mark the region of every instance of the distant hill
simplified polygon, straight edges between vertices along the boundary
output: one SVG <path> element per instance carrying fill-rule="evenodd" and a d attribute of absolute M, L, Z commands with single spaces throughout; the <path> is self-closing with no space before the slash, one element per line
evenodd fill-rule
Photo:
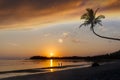
<path fill-rule="evenodd" d="M 83 57 L 75 56 L 62 57 L 51 57 L 39 56 L 33 56 L 29 58 L 32 59 L 36 59 L 34 60 L 41 59 L 83 59 Z"/>
<path fill-rule="evenodd" d="M 41 56 L 34 56 L 30 57 L 30 59 L 49 59 L 47 57 Z"/>
<path fill-rule="evenodd" d="M 91 60 L 97 60 L 110 59 L 120 59 L 120 50 L 112 53 L 111 53 L 103 55 L 93 56 L 82 57 L 78 56 L 74 56 L 62 57 L 52 57 L 38 56 L 33 56 L 29 58 L 32 60 L 45 59 L 78 59 Z"/>
<path fill-rule="evenodd" d="M 120 50 L 109 54 L 108 54 L 96 56 L 93 56 L 93 58 L 99 58 L 112 59 L 120 59 Z"/>

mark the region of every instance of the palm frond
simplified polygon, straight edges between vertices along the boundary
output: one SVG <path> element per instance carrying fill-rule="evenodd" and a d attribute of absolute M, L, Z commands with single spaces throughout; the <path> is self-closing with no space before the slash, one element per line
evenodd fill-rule
<path fill-rule="evenodd" d="M 103 22 L 99 19 L 95 19 L 94 22 L 95 24 L 99 22 Z"/>
<path fill-rule="evenodd" d="M 102 22 L 100 19 L 96 19 L 94 22 L 95 25 L 99 24 L 101 27 L 102 25 L 101 21 Z"/>
<path fill-rule="evenodd" d="M 86 21 L 80 25 L 79 28 L 83 27 L 81 26 L 86 26 L 90 24 L 90 23 Z"/>
<path fill-rule="evenodd" d="M 99 22 L 97 23 L 101 26 L 103 26 L 101 22 Z"/>
<path fill-rule="evenodd" d="M 79 27 L 80 29 L 83 25 L 87 25 L 84 23 L 80 25 Z"/>
<path fill-rule="evenodd" d="M 82 19 L 87 19 L 88 18 L 88 14 L 86 13 L 82 15 L 81 18 Z"/>
<path fill-rule="evenodd" d="M 106 17 L 103 15 L 99 15 L 99 16 L 94 19 L 104 19 Z"/>
<path fill-rule="evenodd" d="M 94 13 L 94 16 L 96 16 L 96 14 L 99 9 L 100 8 L 97 8 Z"/>

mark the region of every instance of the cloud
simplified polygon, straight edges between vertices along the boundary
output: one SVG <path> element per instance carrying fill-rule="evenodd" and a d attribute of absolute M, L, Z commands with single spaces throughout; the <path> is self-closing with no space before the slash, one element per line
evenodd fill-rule
<path fill-rule="evenodd" d="M 59 43 L 63 43 L 63 39 L 59 38 L 58 41 Z"/>
<path fill-rule="evenodd" d="M 49 15 L 57 13 L 63 11 L 70 9 L 73 7 L 74 7 L 74 1 L 72 0 L 66 0 L 68 1 L 64 0 L 1 0 L 0 3 L 0 28 L 6 28 L 21 27 L 25 27 L 25 26 L 27 27 L 32 25 L 35 26 L 33 25 L 44 23 L 50 22 L 52 21 L 48 18 L 52 18 L 47 16 L 49 16 Z M 73 6 L 70 4 L 73 3 Z M 54 17 L 53 15 L 52 17 Z"/>
<path fill-rule="evenodd" d="M 79 39 L 75 38 L 71 40 L 73 41 L 71 42 L 77 43 L 81 43 L 81 41 Z"/>
<path fill-rule="evenodd" d="M 84 9 L 88 7 L 95 8 L 96 10 L 96 7 L 101 7 L 103 11 L 110 10 L 119 10 L 120 6 L 120 1 L 118 0 L 104 0 L 106 1 L 98 0 L 65 0 L 0 0 L 0 29 L 17 28 L 22 28 L 26 27 L 28 28 L 35 27 L 40 25 L 49 23 L 53 23 L 60 20 L 70 20 L 73 18 L 77 17 L 77 18 L 82 14 Z M 70 17 L 71 19 L 69 19 Z"/>
<path fill-rule="evenodd" d="M 19 46 L 18 44 L 9 42 L 8 45 L 16 47 Z"/>
<path fill-rule="evenodd" d="M 69 32 L 63 32 L 61 36 L 64 40 L 65 39 L 69 37 Z"/>
<path fill-rule="evenodd" d="M 47 37 L 51 35 L 50 33 L 46 33 L 45 35 L 44 33 L 44 37 Z"/>
<path fill-rule="evenodd" d="M 118 10 L 120 9 L 120 4 L 119 6 L 120 2 L 119 0 L 107 0 L 105 1 L 100 5 L 103 5 L 104 6 L 103 9 L 108 10 L 115 10 L 113 9 Z"/>

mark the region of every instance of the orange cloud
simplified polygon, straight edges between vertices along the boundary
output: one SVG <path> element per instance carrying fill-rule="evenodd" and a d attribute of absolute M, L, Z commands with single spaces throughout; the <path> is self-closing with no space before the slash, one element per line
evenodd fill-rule
<path fill-rule="evenodd" d="M 81 14 L 86 10 L 84 9 L 89 7 L 95 9 L 99 7 L 101 8 L 101 11 L 112 11 L 114 10 L 119 11 L 120 5 L 119 7 L 120 1 L 118 0 L 105 0 L 104 2 L 101 0 L 0 0 L 0 29 L 17 28 L 22 28 L 27 27 L 29 28 L 37 26 L 42 26 L 44 24 L 52 23 L 61 21 L 66 20 L 71 20 L 79 18 Z"/>

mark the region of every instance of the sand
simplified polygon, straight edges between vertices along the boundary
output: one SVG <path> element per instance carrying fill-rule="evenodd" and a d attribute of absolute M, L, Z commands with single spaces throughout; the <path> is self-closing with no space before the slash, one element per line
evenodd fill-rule
<path fill-rule="evenodd" d="M 97 67 L 93 67 L 81 68 L 72 69 L 60 71 L 54 72 L 45 73 L 37 74 L 23 76 L 19 76 L 8 78 L 0 79 L 1 80 L 120 80 L 120 61 L 116 61 L 114 62 L 108 63 Z"/>

